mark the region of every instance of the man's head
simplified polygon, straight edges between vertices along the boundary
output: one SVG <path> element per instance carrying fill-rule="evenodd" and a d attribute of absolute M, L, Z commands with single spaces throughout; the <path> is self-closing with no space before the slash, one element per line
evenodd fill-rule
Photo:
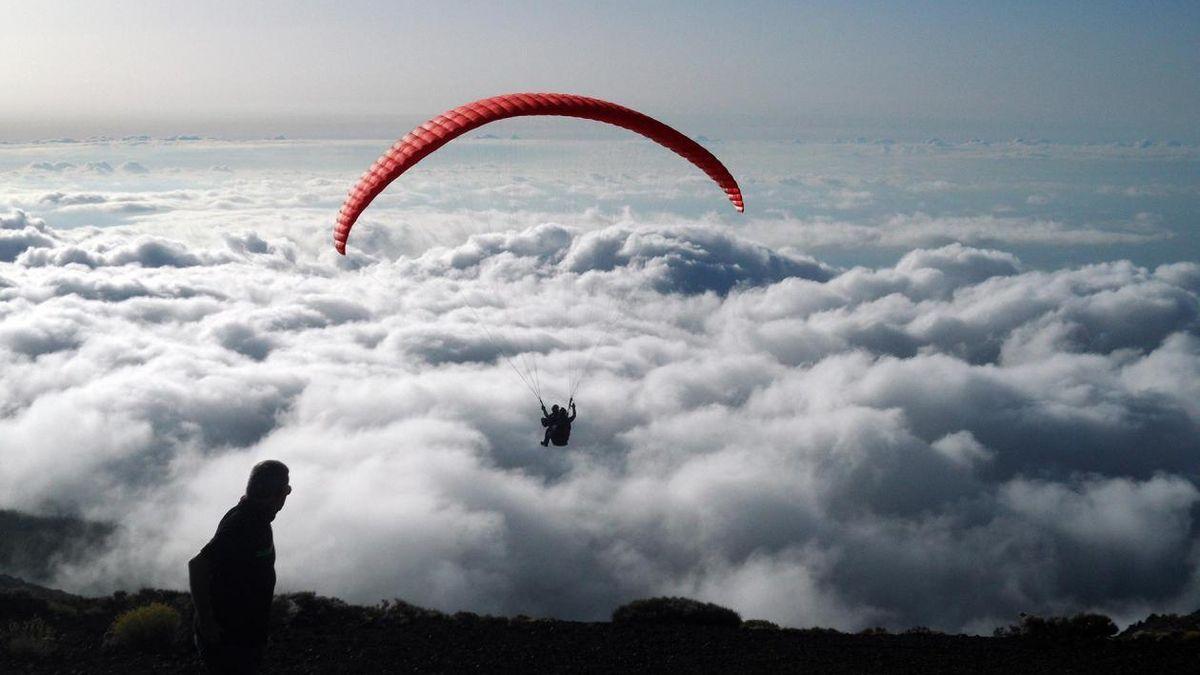
<path fill-rule="evenodd" d="M 553 413 L 557 413 L 560 409 L 560 408 L 557 404 L 553 404 L 551 410 Z"/>
<path fill-rule="evenodd" d="M 267 507 L 273 517 L 283 506 L 287 496 L 292 492 L 289 483 L 289 471 L 287 466 L 278 460 L 265 460 L 255 465 L 252 470 L 246 488 L 246 497 Z"/>

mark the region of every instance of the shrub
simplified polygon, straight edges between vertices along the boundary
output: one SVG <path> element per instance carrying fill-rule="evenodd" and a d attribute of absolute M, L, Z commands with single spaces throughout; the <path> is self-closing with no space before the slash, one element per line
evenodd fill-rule
<path fill-rule="evenodd" d="M 293 598 L 293 596 L 281 595 L 277 595 L 272 598 L 269 617 L 269 623 L 272 631 L 276 631 L 288 627 L 292 621 L 300 612 L 300 606 Z"/>
<path fill-rule="evenodd" d="M 57 649 L 57 636 L 52 627 L 38 616 L 28 620 L 19 622 L 15 621 L 9 623 L 3 634 L 3 643 L 7 652 L 13 656 L 34 657 L 40 657 L 52 654 Z"/>
<path fill-rule="evenodd" d="M 52 600 L 47 602 L 47 609 L 50 613 L 67 617 L 77 617 L 80 613 L 79 609 L 75 606 Z"/>
<path fill-rule="evenodd" d="M 1160 614 L 1152 614 L 1145 619 L 1130 625 L 1119 637 L 1123 639 L 1144 640 L 1183 640 L 1196 641 L 1200 635 L 1200 612 L 1187 615 Z"/>
<path fill-rule="evenodd" d="M 876 626 L 865 628 L 859 631 L 858 635 L 868 636 L 875 635 L 889 635 L 889 631 L 886 627 Z"/>
<path fill-rule="evenodd" d="M 374 607 L 367 608 L 351 605 L 337 598 L 316 595 L 311 592 L 299 592 L 276 597 L 272 604 L 272 621 L 294 628 L 314 628 L 358 622 L 380 618 L 384 610 Z"/>
<path fill-rule="evenodd" d="M 445 618 L 444 614 L 437 610 L 420 607 L 399 599 L 395 599 L 390 602 L 384 601 L 383 608 L 385 617 L 403 623 L 420 620 Z"/>
<path fill-rule="evenodd" d="M 146 651 L 168 648 L 174 640 L 181 623 L 179 612 L 166 604 L 156 602 L 124 612 L 115 619 L 109 630 L 110 643 L 115 646 Z"/>
<path fill-rule="evenodd" d="M 478 623 L 482 620 L 481 616 L 473 612 L 465 611 L 459 611 L 452 615 L 452 619 L 462 624 L 470 625 Z"/>
<path fill-rule="evenodd" d="M 679 597 L 660 597 L 648 599 L 637 600 L 617 608 L 612 614 L 612 622 L 618 624 L 715 626 L 736 627 L 741 626 L 741 618 L 735 611 L 717 605 Z"/>
<path fill-rule="evenodd" d="M 837 635 L 842 635 L 841 631 L 833 628 L 823 627 L 807 627 L 809 628 L 795 629 L 795 634 L 811 637 L 825 637 Z"/>
<path fill-rule="evenodd" d="M 767 620 L 757 619 L 750 620 L 747 620 L 742 623 L 743 628 L 754 630 L 779 630 L 780 627 L 776 624 Z"/>
<path fill-rule="evenodd" d="M 1117 634 L 1117 627 L 1108 616 L 1097 614 L 1081 613 L 1070 617 L 1053 617 L 1045 618 L 1035 615 L 1021 614 L 1021 624 L 997 629 L 994 634 L 998 637 L 1017 637 L 1038 640 L 1054 641 L 1107 639 Z"/>

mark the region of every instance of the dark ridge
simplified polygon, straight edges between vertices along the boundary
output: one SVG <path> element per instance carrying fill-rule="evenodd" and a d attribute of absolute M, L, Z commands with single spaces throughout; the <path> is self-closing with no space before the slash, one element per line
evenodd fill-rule
<path fill-rule="evenodd" d="M 23 594 L 39 600 L 54 601 L 84 601 L 84 598 L 58 590 L 30 583 L 19 578 L 0 573 L 0 595 Z"/>
<path fill-rule="evenodd" d="M 1051 641 L 1006 637 L 948 635 L 921 628 L 895 633 L 875 630 L 853 635 L 830 629 L 786 629 L 758 619 L 734 625 L 683 625 L 676 622 L 594 623 L 532 618 L 484 616 L 468 612 L 447 614 L 396 600 L 365 608 L 308 592 L 276 596 L 272 612 L 272 635 L 265 658 L 269 673 L 495 672 L 551 673 L 683 672 L 694 673 L 793 672 L 850 673 L 877 672 L 924 673 L 952 672 L 1015 673 L 1189 672 L 1194 668 L 1197 642 L 1189 638 L 1151 640 L 1111 638 Z M 0 580 L 0 673 L 194 673 L 202 671 L 191 640 L 192 605 L 187 593 L 149 589 L 85 599 L 2 576 Z M 142 651 L 118 647 L 106 636 L 114 619 L 124 611 L 160 602 L 175 610 L 181 620 L 169 648 Z M 673 597 L 667 602 L 650 603 L 655 618 L 701 608 L 711 616 L 727 617 L 725 608 Z"/>

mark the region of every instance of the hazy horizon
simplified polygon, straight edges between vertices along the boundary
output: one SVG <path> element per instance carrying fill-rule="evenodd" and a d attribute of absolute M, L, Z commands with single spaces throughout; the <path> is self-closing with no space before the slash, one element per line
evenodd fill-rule
<path fill-rule="evenodd" d="M 930 133 L 1050 137 L 1072 142 L 1153 139 L 1200 142 L 1194 112 L 1200 108 L 1200 65 L 1196 59 L 1200 11 L 1195 3 L 1066 2 L 1013 4 L 926 2 L 897 6 L 886 3 L 700 2 L 565 4 L 506 3 L 502 11 L 456 3 L 380 2 L 92 2 L 6 2 L 0 20 L 0 90 L 9 95 L 0 109 L 0 141 L 112 132 L 241 135 L 249 123 L 266 134 L 372 137 L 404 133 L 390 120 L 420 121 L 463 102 L 511 91 L 562 91 L 606 98 L 689 124 L 706 116 L 731 129 L 746 119 L 802 135 L 811 125 L 852 133 L 873 128 L 901 134 L 913 126 Z"/>

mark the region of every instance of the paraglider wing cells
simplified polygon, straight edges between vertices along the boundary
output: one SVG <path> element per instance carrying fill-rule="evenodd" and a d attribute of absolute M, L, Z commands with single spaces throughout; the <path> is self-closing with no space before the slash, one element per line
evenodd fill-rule
<path fill-rule="evenodd" d="M 418 126 L 398 141 L 377 160 L 351 190 L 339 213 L 334 232 L 335 248 L 344 256 L 349 232 L 362 212 L 385 187 L 424 158 L 458 136 L 491 122 L 512 117 L 547 115 L 575 117 L 616 125 L 640 134 L 675 152 L 702 170 L 719 185 L 739 212 L 745 209 L 739 186 L 726 167 L 705 148 L 673 128 L 639 112 L 599 99 L 567 94 L 545 93 L 516 93 L 487 98 L 452 109 Z"/>

